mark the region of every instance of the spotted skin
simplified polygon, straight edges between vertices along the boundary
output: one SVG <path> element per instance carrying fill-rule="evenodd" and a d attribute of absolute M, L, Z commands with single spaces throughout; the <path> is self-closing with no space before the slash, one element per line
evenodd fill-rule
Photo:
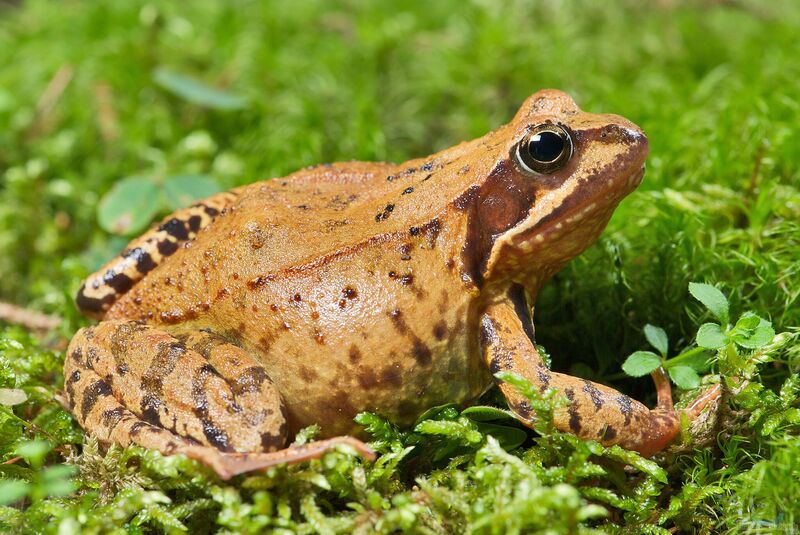
<path fill-rule="evenodd" d="M 372 453 L 358 441 L 347 437 L 283 451 L 287 436 L 286 414 L 279 394 L 263 368 L 240 348 L 215 335 L 200 331 L 179 332 L 174 336 L 144 324 L 128 321 L 105 321 L 96 327 L 79 331 L 70 343 L 65 364 L 67 400 L 80 424 L 90 429 L 100 440 L 125 445 L 132 443 L 158 450 L 165 454 L 183 453 L 209 464 L 223 477 L 284 462 L 311 458 L 338 444 L 349 444 L 368 456 Z M 125 374 L 114 373 L 122 364 L 127 365 Z"/>
<path fill-rule="evenodd" d="M 120 296 L 126 293 L 152 270 L 176 252 L 181 245 L 194 239 L 200 231 L 208 226 L 220 213 L 231 205 L 239 195 L 238 189 L 218 194 L 172 214 L 151 230 L 130 243 L 122 253 L 84 281 L 76 296 L 76 303 L 81 312 L 90 317 L 99 318 L 109 309 Z"/>
<path fill-rule="evenodd" d="M 167 217 L 159 226 L 133 241 L 119 257 L 88 278 L 77 297 L 79 308 L 102 323 L 77 332 L 65 362 L 65 389 L 80 425 L 104 441 L 137 444 L 201 459 L 225 477 L 261 463 L 304 460 L 341 441 L 369 451 L 349 435 L 364 433 L 352 420 L 362 410 L 379 413 L 401 426 L 411 425 L 422 411 L 444 403 L 470 404 L 489 388 L 497 371 L 515 370 L 542 387 L 556 387 L 573 401 L 557 416 L 559 428 L 642 451 L 652 451 L 667 442 L 676 419 L 667 406 L 668 385 L 657 386 L 664 406 L 652 412 L 622 394 L 599 385 L 551 372 L 540 361 L 531 342 L 534 332 L 527 306 L 547 279 L 596 240 L 619 202 L 639 185 L 648 148 L 644 133 L 623 117 L 585 113 L 564 93 L 547 89 L 531 96 L 509 123 L 477 139 L 402 164 L 351 162 L 317 166 L 220 194 Z M 559 125 L 574 143 L 571 158 L 547 175 L 532 174 L 519 164 L 520 148 L 541 125 Z M 314 446 L 275 451 L 309 424 L 319 424 L 324 441 Z M 530 423 L 531 407 L 504 384 L 500 385 L 518 417 Z"/>

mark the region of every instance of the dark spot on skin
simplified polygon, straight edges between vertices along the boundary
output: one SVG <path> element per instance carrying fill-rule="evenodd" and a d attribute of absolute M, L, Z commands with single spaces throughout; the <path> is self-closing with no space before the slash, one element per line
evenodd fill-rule
<path fill-rule="evenodd" d="M 568 408 L 569 420 L 568 425 L 571 430 L 576 434 L 580 433 L 582 428 L 580 415 L 578 413 L 577 407 L 572 405 Z"/>
<path fill-rule="evenodd" d="M 103 282 L 115 290 L 119 294 L 124 294 L 132 287 L 134 282 L 130 277 L 123 273 L 116 273 L 113 269 L 109 269 L 103 276 Z"/>
<path fill-rule="evenodd" d="M 351 345 L 348 355 L 351 363 L 358 363 L 361 359 L 362 358 L 361 354 L 359 350 L 355 345 Z"/>
<path fill-rule="evenodd" d="M 223 431 L 215 426 L 210 417 L 206 386 L 207 379 L 211 376 L 216 376 L 224 380 L 217 370 L 210 364 L 206 363 L 199 368 L 192 379 L 191 393 L 194 406 L 193 412 L 201 421 L 204 435 L 209 443 L 213 446 L 222 451 L 232 451 L 227 434 Z"/>
<path fill-rule="evenodd" d="M 409 234 L 412 236 L 417 236 L 420 232 L 420 228 L 415 226 L 409 228 Z"/>
<path fill-rule="evenodd" d="M 81 361 L 82 357 L 82 350 L 79 346 L 71 353 L 71 357 L 74 361 L 79 362 Z"/>
<path fill-rule="evenodd" d="M 172 218 L 163 224 L 158 228 L 159 231 L 163 231 L 180 241 L 184 241 L 189 239 L 188 231 L 184 222 L 176 218 Z"/>
<path fill-rule="evenodd" d="M 114 294 L 108 294 L 99 299 L 86 296 L 85 293 L 85 285 L 82 285 L 77 294 L 75 300 L 77 306 L 82 312 L 89 313 L 99 313 L 106 309 L 114 302 L 115 298 Z"/>
<path fill-rule="evenodd" d="M 400 387 L 402 384 L 402 378 L 400 372 L 400 370 L 394 367 L 387 367 L 381 371 L 380 377 L 382 381 L 394 387 Z"/>
<path fill-rule="evenodd" d="M 521 417 L 525 420 L 531 420 L 532 407 L 528 401 L 521 401 L 515 408 L 515 412 Z"/>
<path fill-rule="evenodd" d="M 349 286 L 346 286 L 342 291 L 342 295 L 346 298 L 350 300 L 356 299 L 358 297 L 358 293 L 356 289 Z"/>
<path fill-rule="evenodd" d="M 531 342 L 535 344 L 535 336 L 532 319 L 530 315 L 530 311 L 525 294 L 524 287 L 518 284 L 513 284 L 508 291 L 508 296 L 514 307 L 516 313 L 522 325 L 524 332 Z"/>
<path fill-rule="evenodd" d="M 447 324 L 445 320 L 441 320 L 435 324 L 433 328 L 433 335 L 437 340 L 441 340 L 445 339 L 448 333 L 448 329 Z"/>
<path fill-rule="evenodd" d="M 415 190 L 414 189 L 413 187 L 409 187 L 404 190 L 403 189 L 402 195 L 406 195 L 411 193 Z"/>
<path fill-rule="evenodd" d="M 319 377 L 316 371 L 304 365 L 300 365 L 299 372 L 301 379 L 307 383 L 312 383 Z"/>
<path fill-rule="evenodd" d="M 121 376 L 123 376 L 127 374 L 129 370 L 128 366 L 126 363 L 122 363 L 118 365 L 116 369 L 118 374 Z"/>
<path fill-rule="evenodd" d="M 266 285 L 267 283 L 273 281 L 276 275 L 268 274 L 266 275 L 261 275 L 247 281 L 246 285 L 250 290 L 254 290 Z"/>
<path fill-rule="evenodd" d="M 325 345 L 325 338 L 323 333 L 318 330 L 315 330 L 313 334 L 316 343 L 320 345 Z"/>
<path fill-rule="evenodd" d="M 81 380 L 81 375 L 80 370 L 76 369 L 71 373 L 69 378 L 66 383 L 66 389 L 68 394 L 71 399 L 74 397 L 74 384 Z"/>
<path fill-rule="evenodd" d="M 401 309 L 393 309 L 389 314 L 390 318 L 391 318 L 395 328 L 400 334 L 406 334 L 408 329 L 404 319 L 403 319 Z"/>
<path fill-rule="evenodd" d="M 441 230 L 441 224 L 438 218 L 434 218 L 429 222 L 425 224 L 421 227 L 421 232 L 426 235 L 431 246 L 438 236 Z"/>
<path fill-rule="evenodd" d="M 219 213 L 220 212 L 216 209 L 212 207 L 206 205 L 202 205 L 205 212 L 212 218 L 216 217 Z"/>
<path fill-rule="evenodd" d="M 432 170 L 434 166 L 433 162 L 428 162 L 419 167 L 420 172 L 421 171 L 426 171 L 424 172 L 430 171 Z"/>
<path fill-rule="evenodd" d="M 161 395 L 163 386 L 163 379 L 172 373 L 179 360 L 186 353 L 186 347 L 178 341 L 173 343 L 162 344 L 147 370 L 142 376 L 141 383 L 141 388 L 143 392 L 157 397 Z"/>
<path fill-rule="evenodd" d="M 631 423 L 631 419 L 633 412 L 632 400 L 628 396 L 622 395 L 616 396 L 616 401 L 620 408 L 620 411 L 623 415 L 625 419 L 625 425 L 627 426 Z"/>
<path fill-rule="evenodd" d="M 285 443 L 286 433 L 286 424 L 282 422 L 281 426 L 276 433 L 272 433 L 266 432 L 261 434 L 261 444 L 263 451 L 269 452 L 270 451 L 275 451 L 282 448 Z"/>
<path fill-rule="evenodd" d="M 123 407 L 115 407 L 117 408 L 105 410 L 101 415 L 101 424 L 106 428 L 108 433 L 110 434 L 122 418 L 123 418 L 125 410 Z"/>
<path fill-rule="evenodd" d="M 390 175 L 386 177 L 386 179 L 389 183 L 390 182 L 394 181 L 396 177 L 396 175 Z"/>
<path fill-rule="evenodd" d="M 197 215 L 192 215 L 188 220 L 188 227 L 191 232 L 196 233 L 200 228 L 202 220 L 201 216 Z"/>
<path fill-rule="evenodd" d="M 267 379 L 267 372 L 262 366 L 252 366 L 243 371 L 231 386 L 233 392 L 236 396 L 248 393 L 258 392 L 263 384 Z"/>
<path fill-rule="evenodd" d="M 602 441 L 609 441 L 614 439 L 617 435 L 616 429 L 608 424 L 604 429 L 599 432 L 599 435 Z"/>
<path fill-rule="evenodd" d="M 418 363 L 423 366 L 426 366 L 430 364 L 432 356 L 432 353 L 429 347 L 420 340 L 415 340 L 413 346 L 412 350 L 412 354 Z"/>
<path fill-rule="evenodd" d="M 536 371 L 538 379 L 540 383 L 540 388 L 543 393 L 548 387 L 550 383 L 551 379 L 551 374 L 549 370 L 543 365 L 539 364 Z"/>
<path fill-rule="evenodd" d="M 99 397 L 110 396 L 112 392 L 108 384 L 102 380 L 98 380 L 87 387 L 84 391 L 79 413 L 84 419 L 91 411 L 94 406 L 97 402 Z"/>
<path fill-rule="evenodd" d="M 498 373 L 502 370 L 500 358 L 495 357 L 491 359 L 489 368 L 493 376 L 494 375 Z"/>
<path fill-rule="evenodd" d="M 203 419 L 201 420 L 203 427 L 203 432 L 206 438 L 211 445 L 224 452 L 231 451 L 232 449 L 229 443 L 229 439 L 226 433 L 222 430 L 215 427 L 211 421 L 207 419 Z"/>
<path fill-rule="evenodd" d="M 393 211 L 396 205 L 390 203 L 386 205 L 382 212 L 379 212 L 375 217 L 375 221 L 378 222 L 388 219 L 388 218 Z"/>
<path fill-rule="evenodd" d="M 378 379 L 374 372 L 371 368 L 364 368 L 358 375 L 358 381 L 360 386 L 365 389 L 369 389 L 373 387 L 378 383 Z"/>
<path fill-rule="evenodd" d="M 139 273 L 145 274 L 155 268 L 157 264 L 153 260 L 149 253 L 140 247 L 137 247 L 126 251 L 121 255 L 125 258 L 128 258 L 132 260 L 136 263 L 136 268 Z"/>
<path fill-rule="evenodd" d="M 131 437 L 135 437 L 140 433 L 143 428 L 150 428 L 151 426 L 144 422 L 138 421 L 133 424 L 130 429 L 129 434 Z"/>
<path fill-rule="evenodd" d="M 293 295 L 294 296 L 290 299 L 293 300 L 295 302 L 301 302 L 302 300 L 301 294 L 297 293 Z"/>
<path fill-rule="evenodd" d="M 174 241 L 170 240 L 162 240 L 158 242 L 157 248 L 160 254 L 165 257 L 170 256 L 176 252 L 178 248 L 178 243 Z"/>
<path fill-rule="evenodd" d="M 413 284 L 414 278 L 412 274 L 407 274 L 400 277 L 399 282 L 404 285 L 409 285 Z"/>
<path fill-rule="evenodd" d="M 161 426 L 160 411 L 163 407 L 163 403 L 160 398 L 151 394 L 145 394 L 142 398 L 140 405 L 141 419 L 149 423 L 157 426 Z"/>
<path fill-rule="evenodd" d="M 218 290 L 218 291 L 214 299 L 215 302 L 220 300 L 227 296 L 230 293 L 228 289 L 224 287 L 223 287 Z M 257 311 L 257 309 L 253 311 Z"/>
<path fill-rule="evenodd" d="M 604 402 L 601 391 L 590 382 L 588 381 L 583 381 L 584 385 L 583 387 L 583 391 L 588 394 L 595 407 L 595 411 L 597 411 L 603 406 Z"/>

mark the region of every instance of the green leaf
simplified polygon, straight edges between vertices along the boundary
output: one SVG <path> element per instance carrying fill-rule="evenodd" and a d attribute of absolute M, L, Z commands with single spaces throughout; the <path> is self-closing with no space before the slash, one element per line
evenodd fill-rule
<path fill-rule="evenodd" d="M 735 325 L 736 329 L 752 330 L 756 328 L 761 323 L 762 319 L 757 315 L 751 312 L 746 312 L 738 319 Z"/>
<path fill-rule="evenodd" d="M 98 222 L 103 229 L 113 234 L 128 235 L 141 231 L 150 223 L 160 206 L 160 195 L 159 190 L 153 181 L 149 178 L 141 176 L 129 176 L 118 181 L 101 200 L 98 206 Z"/>
<path fill-rule="evenodd" d="M 697 387 L 700 382 L 700 378 L 695 370 L 688 366 L 680 365 L 669 368 L 668 371 L 670 377 L 677 386 L 682 389 L 689 389 Z"/>
<path fill-rule="evenodd" d="M 736 327 L 747 326 L 743 328 L 750 331 L 749 333 L 744 333 L 733 337 L 735 342 L 740 346 L 749 349 L 753 349 L 762 347 L 772 342 L 775 336 L 775 332 L 771 322 L 751 313 L 746 313 L 737 322 Z"/>
<path fill-rule="evenodd" d="M 662 328 L 648 324 L 644 325 L 644 333 L 647 340 L 662 356 L 666 357 L 668 350 L 668 338 L 665 331 Z"/>
<path fill-rule="evenodd" d="M 477 422 L 485 422 L 501 420 L 511 420 L 515 419 L 511 412 L 490 406 L 473 406 L 465 409 L 461 414 Z"/>
<path fill-rule="evenodd" d="M 636 351 L 629 356 L 623 364 L 622 368 L 625 373 L 633 377 L 640 377 L 648 374 L 657 369 L 662 363 L 661 357 L 649 351 Z"/>
<path fill-rule="evenodd" d="M 689 285 L 689 291 L 692 296 L 703 304 L 723 325 L 727 325 L 729 321 L 729 304 L 727 299 L 721 291 L 710 284 L 690 282 Z"/>
<path fill-rule="evenodd" d="M 168 177 L 163 183 L 164 191 L 169 208 L 175 210 L 189 206 L 194 201 L 208 197 L 220 191 L 220 187 L 216 180 L 210 176 L 199 174 L 182 174 Z"/>
<path fill-rule="evenodd" d="M 523 429 L 481 422 L 476 425 L 482 433 L 490 435 L 497 439 L 504 450 L 509 451 L 513 450 L 522 445 L 527 438 L 527 434 Z"/>
<path fill-rule="evenodd" d="M 242 109 L 248 105 L 247 99 L 231 92 L 214 88 L 196 79 L 159 66 L 153 73 L 153 79 L 156 84 L 175 95 L 189 102 L 213 109 L 228 111 Z"/>
<path fill-rule="evenodd" d="M 0 388 L 0 405 L 11 406 L 19 404 L 24 402 L 28 399 L 27 394 L 23 390 L 15 388 Z"/>
<path fill-rule="evenodd" d="M 0 481 L 0 505 L 9 505 L 25 497 L 30 492 L 30 484 L 26 482 L 14 479 L 8 479 L 6 480 Z"/>
<path fill-rule="evenodd" d="M 717 349 L 724 346 L 727 342 L 727 338 L 720 325 L 713 323 L 704 323 L 698 330 L 696 337 L 697 344 L 701 347 L 709 349 Z"/>
<path fill-rule="evenodd" d="M 703 372 L 709 369 L 711 362 L 709 353 L 705 352 L 699 353 L 680 359 L 680 365 L 687 366 L 698 372 Z M 665 368 L 670 369 L 670 361 L 666 361 Z"/>
<path fill-rule="evenodd" d="M 27 463 L 33 467 L 38 469 L 41 465 L 45 457 L 50 451 L 52 449 L 52 445 L 47 440 L 32 440 L 28 441 L 20 442 L 15 449 L 15 453 L 25 459 Z"/>

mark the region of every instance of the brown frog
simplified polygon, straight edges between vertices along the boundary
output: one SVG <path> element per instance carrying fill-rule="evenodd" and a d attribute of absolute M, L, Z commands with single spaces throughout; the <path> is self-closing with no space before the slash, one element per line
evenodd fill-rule
<path fill-rule="evenodd" d="M 678 432 L 679 421 L 663 371 L 654 374 L 659 400 L 654 410 L 606 386 L 548 370 L 535 347 L 531 311 L 538 289 L 558 270 L 597 239 L 618 203 L 641 183 L 648 146 L 644 132 L 623 117 L 585 113 L 563 92 L 547 90 L 532 95 L 508 124 L 480 138 L 423 158 L 400 164 L 351 162 L 319 166 L 219 194 L 172 214 L 85 281 L 76 298 L 80 310 L 102 322 L 80 330 L 71 341 L 65 361 L 66 395 L 81 426 L 104 442 L 133 443 L 169 454 L 182 453 L 205 462 L 224 477 L 282 462 L 293 462 L 317 456 L 335 444 L 349 443 L 368 456 L 372 453 L 359 440 L 341 435 L 358 432 L 352 418 L 360 411 L 372 411 L 407 425 L 424 409 L 447 402 L 470 403 L 496 381 L 518 419 L 530 425 L 533 415 L 527 400 L 513 387 L 492 377 L 501 370 L 517 373 L 542 389 L 557 388 L 570 402 L 555 414 L 556 427 L 605 444 L 616 444 L 649 455 L 666 446 Z M 298 429 L 318 423 L 326 440 L 282 450 Z M 711 396 L 705 394 L 686 412 L 695 417 Z"/>

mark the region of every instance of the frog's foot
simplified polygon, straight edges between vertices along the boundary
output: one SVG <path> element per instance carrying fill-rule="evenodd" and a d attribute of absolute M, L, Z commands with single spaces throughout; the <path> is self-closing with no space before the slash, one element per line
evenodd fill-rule
<path fill-rule="evenodd" d="M 263 368 L 242 349 L 214 335 L 199 331 L 190 331 L 174 335 L 133 321 L 105 321 L 96 326 L 80 330 L 71 341 L 65 361 L 65 371 L 67 399 L 79 423 L 103 442 L 115 442 L 124 446 L 133 443 L 169 454 L 182 453 L 205 462 L 224 478 L 252 469 L 261 468 L 282 462 L 298 462 L 322 453 L 326 449 L 338 443 L 356 444 L 353 439 L 341 438 L 278 451 L 285 445 L 287 434 L 286 414 L 280 395 Z M 361 443 L 356 448 L 369 453 Z"/>
<path fill-rule="evenodd" d="M 663 369 L 653 373 L 658 393 L 658 404 L 652 411 L 639 402 L 607 386 L 564 374 L 550 372 L 525 330 L 523 321 L 530 319 L 519 317 L 512 302 L 501 302 L 488 307 L 481 319 L 481 346 L 483 357 L 493 374 L 502 371 L 515 372 L 543 390 L 553 388 L 564 394 L 570 403 L 554 411 L 554 423 L 559 430 L 576 434 L 582 438 L 596 440 L 605 445 L 617 444 L 627 449 L 634 450 L 645 456 L 650 456 L 667 446 L 680 431 L 680 414 L 674 409 L 668 380 Z M 528 401 L 513 385 L 501 382 L 499 386 L 514 413 L 525 423 L 532 423 L 535 417 Z M 690 419 L 694 419 L 710 401 L 718 396 L 718 389 L 712 389 L 696 400 L 685 412 Z"/>

